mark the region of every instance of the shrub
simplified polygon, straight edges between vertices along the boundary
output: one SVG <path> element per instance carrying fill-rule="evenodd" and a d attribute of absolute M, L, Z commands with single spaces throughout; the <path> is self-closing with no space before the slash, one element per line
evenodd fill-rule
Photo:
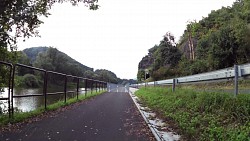
<path fill-rule="evenodd" d="M 30 87 L 35 88 L 39 86 L 39 83 L 37 78 L 35 78 L 37 77 L 31 74 L 25 74 L 23 77 L 24 84 L 28 87 Z"/>

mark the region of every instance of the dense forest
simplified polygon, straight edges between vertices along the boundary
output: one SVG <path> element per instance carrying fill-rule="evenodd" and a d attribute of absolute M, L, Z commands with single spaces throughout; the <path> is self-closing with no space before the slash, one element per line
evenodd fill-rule
<path fill-rule="evenodd" d="M 192 21 L 188 23 L 184 32 L 179 41 L 176 43 L 172 34 L 168 32 L 158 44 L 148 50 L 148 54 L 139 62 L 137 77 L 139 81 L 143 81 L 145 77 L 145 69 L 149 70 L 150 76 L 149 80 L 158 80 L 176 77 L 177 76 L 182 76 L 195 74 L 215 70 L 233 66 L 235 64 L 250 63 L 250 0 L 238 0 L 230 7 L 223 7 L 218 10 L 214 10 L 206 17 L 199 21 Z"/>
<path fill-rule="evenodd" d="M 99 80 L 112 83 L 126 84 L 129 83 L 135 83 L 135 81 L 131 80 L 121 79 L 117 77 L 114 73 L 108 70 L 102 69 L 98 69 L 94 71 L 94 69 L 86 66 L 73 59 L 66 54 L 62 52 L 55 48 L 49 47 L 31 47 L 33 48 L 28 48 L 21 51 L 17 52 L 17 61 L 18 63 L 34 67 L 66 74 L 76 76 Z M 39 85 L 39 80 L 41 80 L 41 74 L 38 73 L 33 70 L 21 67 L 17 67 L 17 81 L 22 81 L 20 82 L 16 82 L 16 84 L 22 86 L 26 85 L 30 87 L 35 87 Z M 49 78 L 51 82 L 55 84 L 59 84 L 65 80 L 59 76 L 54 75 Z"/>

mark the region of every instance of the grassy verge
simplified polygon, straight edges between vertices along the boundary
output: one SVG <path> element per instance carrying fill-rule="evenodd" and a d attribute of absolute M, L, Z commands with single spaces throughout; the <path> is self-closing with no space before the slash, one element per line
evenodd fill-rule
<path fill-rule="evenodd" d="M 18 112 L 14 113 L 14 117 L 10 119 L 9 119 L 8 115 L 4 115 L 0 116 L 0 126 L 6 125 L 6 124 L 10 123 L 14 123 L 24 121 L 24 120 L 29 118 L 34 117 L 41 114 L 45 112 L 56 110 L 62 107 L 63 107 L 79 102 L 90 98 L 101 94 L 105 91 L 101 91 L 103 92 L 93 92 L 91 95 L 91 92 L 88 92 L 85 98 L 85 94 L 79 95 L 78 100 L 76 97 L 69 99 L 67 99 L 66 103 L 63 101 L 59 101 L 53 104 L 47 106 L 47 110 L 44 109 L 44 107 L 41 107 L 33 111 L 27 112 Z"/>
<path fill-rule="evenodd" d="M 207 83 L 192 84 L 186 85 L 178 85 L 178 87 L 187 88 L 202 89 L 202 90 L 219 89 L 234 89 L 235 85 L 234 87 L 234 81 L 232 80 L 230 81 L 221 82 Z M 250 80 L 246 79 L 247 80 L 241 80 L 237 81 L 240 83 L 238 85 L 239 89 L 250 89 Z"/>
<path fill-rule="evenodd" d="M 136 92 L 136 94 L 144 104 L 145 104 L 165 118 L 172 119 L 178 125 L 181 130 L 183 136 L 189 140 L 203 140 L 207 141 L 220 140 L 245 141 L 250 140 L 250 94 L 242 94 L 235 97 L 231 94 L 224 93 L 206 92 L 198 92 L 191 89 L 179 89 L 173 93 L 170 89 L 155 87 L 156 88 L 151 88 L 143 88 Z"/>

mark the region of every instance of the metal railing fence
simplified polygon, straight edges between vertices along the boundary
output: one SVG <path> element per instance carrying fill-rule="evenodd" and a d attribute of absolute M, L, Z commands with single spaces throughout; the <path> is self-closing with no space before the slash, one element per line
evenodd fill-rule
<path fill-rule="evenodd" d="M 0 101 L 3 100 L 8 101 L 8 109 L 9 117 L 12 115 L 10 114 L 11 112 L 10 108 L 11 104 L 10 98 L 11 94 L 11 78 L 12 74 L 13 66 L 11 63 L 7 63 L 7 62 L 0 61 L 0 65 L 2 65 L 8 67 L 9 69 L 8 73 L 9 71 L 9 76 L 6 77 L 10 78 L 8 80 L 8 93 L 7 97 L 3 97 L 1 98 L 0 96 Z M 3 66 L 0 66 L 0 68 L 1 67 Z"/>
<path fill-rule="evenodd" d="M 0 98 L 0 100 L 7 100 L 8 102 L 8 109 L 9 117 L 13 116 L 14 114 L 14 98 L 32 97 L 37 96 L 43 96 L 44 98 L 44 108 L 47 109 L 47 96 L 50 95 L 64 95 L 64 101 L 66 104 L 67 98 L 67 94 L 70 93 L 76 93 L 77 100 L 78 98 L 79 94 L 81 91 L 85 91 L 85 96 L 87 96 L 87 92 L 89 87 L 91 91 L 91 94 L 94 89 L 95 89 L 97 93 L 98 89 L 99 91 L 107 89 L 107 82 L 91 79 L 86 78 L 82 77 L 69 75 L 57 72 L 51 71 L 49 71 L 42 69 L 34 67 L 21 64 L 13 64 L 1 61 L 0 62 L 0 68 L 2 64 L 4 66 L 5 66 L 9 68 L 8 83 L 8 95 L 9 96 Z M 18 95 L 14 95 L 15 80 L 15 76 L 17 69 L 17 67 L 20 67 L 37 71 L 41 73 L 43 77 L 43 93 L 41 94 L 34 94 Z M 50 74 L 61 76 L 65 77 L 64 78 L 64 91 L 62 92 L 57 92 L 49 93 L 47 92 L 48 88 L 48 75 L 52 75 Z M 68 78 L 72 78 L 77 80 L 76 83 L 76 91 L 68 91 L 67 88 Z M 83 81 L 84 83 L 84 90 L 80 90 L 80 82 Z"/>
<path fill-rule="evenodd" d="M 220 81 L 226 81 L 230 79 L 234 80 L 234 92 L 236 96 L 238 93 L 238 80 L 241 79 L 247 78 L 250 74 L 250 63 L 248 64 L 238 65 L 234 65 L 234 67 L 227 68 L 210 72 L 203 73 L 199 74 L 181 77 L 171 79 L 156 81 L 129 85 L 132 87 L 136 87 L 138 88 L 144 86 L 142 87 L 146 86 L 145 87 L 149 85 L 153 86 L 160 85 L 172 85 L 172 90 L 174 91 L 177 84 L 191 84 L 203 82 Z"/>

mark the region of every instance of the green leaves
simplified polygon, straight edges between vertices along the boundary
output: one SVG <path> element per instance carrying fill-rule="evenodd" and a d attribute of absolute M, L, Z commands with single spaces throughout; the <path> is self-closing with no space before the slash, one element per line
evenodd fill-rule
<path fill-rule="evenodd" d="M 23 38 L 23 40 L 33 36 L 39 36 L 39 32 L 36 29 L 43 23 L 40 18 L 44 16 L 45 17 L 47 17 L 51 14 L 48 12 L 55 3 L 59 3 L 68 2 L 72 3 L 72 5 L 76 5 L 81 2 L 85 4 L 90 10 L 97 10 L 99 7 L 98 3 L 97 5 L 98 0 L 1 0 L 0 5 L 0 48 L 5 48 L 10 47 L 8 48 L 12 51 L 16 50 L 16 45 L 18 37 L 19 38 Z M 1 55 L 8 54 L 10 53 L 8 52 L 1 52 Z M 12 58 L 8 58 L 8 60 L 14 59 Z M 1 57 L 0 60 L 4 60 Z"/>
<path fill-rule="evenodd" d="M 241 64 L 250 62 L 250 58 L 248 54 L 250 54 L 250 31 L 248 26 L 250 22 L 249 17 L 249 9 L 250 1 L 246 0 L 242 0 L 234 3 L 232 7 L 223 7 L 218 10 L 213 10 L 208 16 L 197 22 L 193 21 L 189 22 L 185 31 L 177 46 L 183 53 L 183 58 L 187 58 L 181 60 L 179 64 L 179 70 L 181 70 L 181 75 L 193 74 L 200 73 L 206 71 L 211 71 L 229 67 L 231 67 L 235 64 Z M 195 60 L 190 59 L 190 41 L 194 41 L 198 43 L 196 45 L 194 42 L 195 55 Z M 190 65 L 183 65 L 188 64 Z"/>
<path fill-rule="evenodd" d="M 144 77 L 142 77 L 141 78 L 143 69 L 149 69 L 154 80 L 165 79 L 163 78 L 169 77 L 174 75 L 176 74 L 171 73 L 171 74 L 167 72 L 171 72 L 171 69 L 177 66 L 178 63 L 181 58 L 181 54 L 179 50 L 176 46 L 174 40 L 174 36 L 170 33 L 166 33 L 166 34 L 163 39 L 160 43 L 159 45 L 155 45 L 153 48 L 149 49 L 149 53 L 147 56 L 143 57 L 140 63 L 139 64 L 139 70 L 137 76 L 138 80 L 140 80 Z"/>
<path fill-rule="evenodd" d="M 107 82 L 109 82 L 117 84 L 119 81 L 119 80 L 116 75 L 116 74 L 108 70 L 102 69 L 99 69 L 95 70 L 94 74 L 96 75 L 96 79 Z"/>

